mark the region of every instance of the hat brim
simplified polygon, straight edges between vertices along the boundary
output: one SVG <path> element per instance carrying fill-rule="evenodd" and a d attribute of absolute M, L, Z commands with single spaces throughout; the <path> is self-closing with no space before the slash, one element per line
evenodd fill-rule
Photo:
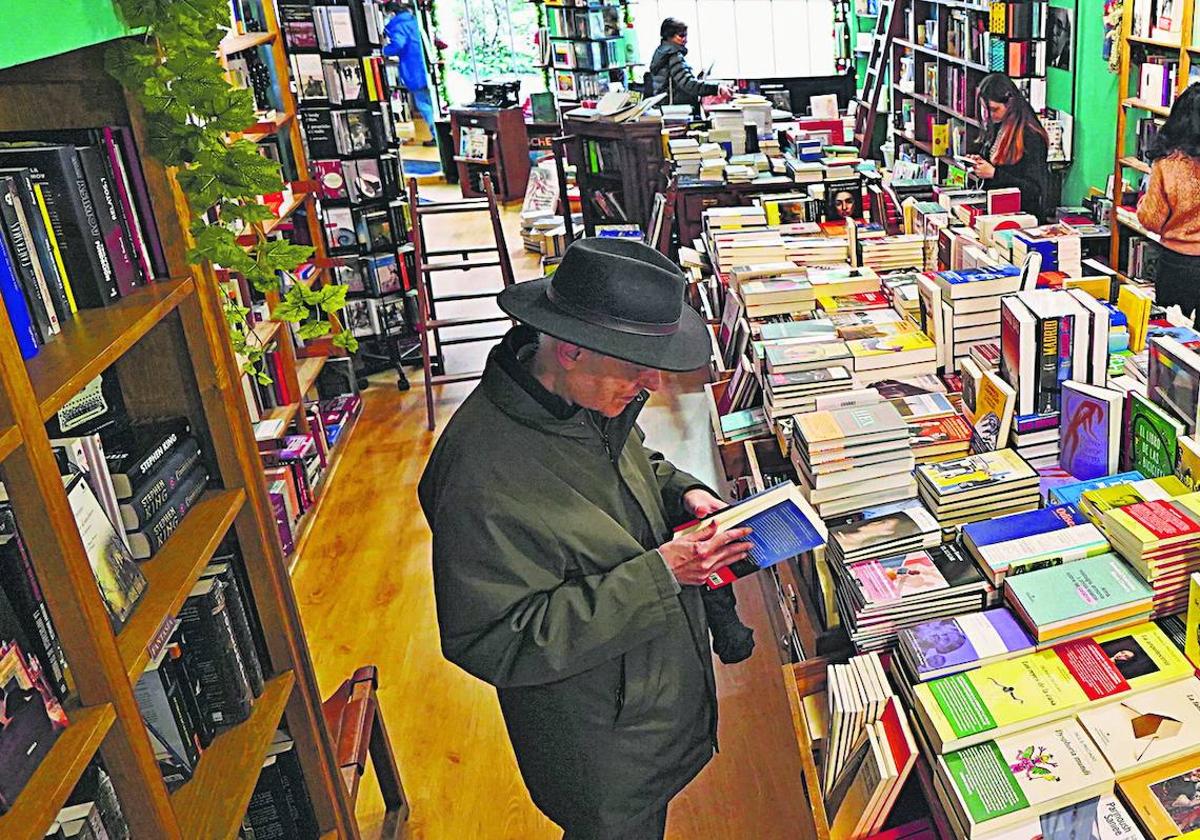
<path fill-rule="evenodd" d="M 711 344 L 707 325 L 691 305 L 683 304 L 679 328 L 671 335 L 636 335 L 593 324 L 560 310 L 548 299 L 546 291 L 550 283 L 550 276 L 515 284 L 504 289 L 497 298 L 498 305 L 505 313 L 536 330 L 597 352 L 654 369 L 676 372 L 690 371 L 704 366 L 710 357 Z"/>

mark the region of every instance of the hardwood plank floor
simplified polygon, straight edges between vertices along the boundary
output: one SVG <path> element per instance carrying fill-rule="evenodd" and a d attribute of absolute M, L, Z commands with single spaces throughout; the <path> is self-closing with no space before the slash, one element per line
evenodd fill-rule
<path fill-rule="evenodd" d="M 427 432 L 418 370 L 412 392 L 399 393 L 385 374 L 365 394 L 365 408 L 293 578 L 321 689 L 326 696 L 359 665 L 373 663 L 380 667 L 380 701 L 413 810 L 405 837 L 433 840 L 549 840 L 562 835 L 531 803 L 516 767 L 493 689 L 446 662 L 440 654 L 429 557 L 430 537 L 416 500 L 416 485 L 436 436 Z M 742 616 L 754 628 L 759 647 L 750 661 L 729 668 L 716 663 L 721 708 L 720 753 L 694 783 L 671 804 L 667 837 L 760 840 L 809 837 L 811 818 L 803 801 L 799 764 L 789 712 L 759 585 L 750 579 L 737 584 Z M 715 481 L 716 467 L 699 376 L 676 377 L 652 401 L 642 418 L 649 442 L 704 480 Z M 358 811 L 365 838 L 378 837 L 383 807 L 372 777 L 363 783 Z M 536 262 L 521 252 L 514 210 L 504 215 L 518 278 L 537 277 Z M 473 384 L 443 387 L 437 399 L 439 424 L 445 422 Z M 465 243 L 485 242 L 485 217 L 475 224 L 456 224 L 447 239 Z M 487 348 L 455 349 L 450 370 L 478 367 Z M 428 193 L 451 198 L 457 189 L 444 187 Z"/>

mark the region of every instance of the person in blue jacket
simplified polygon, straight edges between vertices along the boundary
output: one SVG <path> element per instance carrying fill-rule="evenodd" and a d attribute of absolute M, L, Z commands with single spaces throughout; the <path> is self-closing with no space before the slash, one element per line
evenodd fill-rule
<path fill-rule="evenodd" d="M 383 55 L 397 58 L 400 79 L 411 94 L 418 112 L 427 125 L 432 136 L 436 136 L 434 122 L 434 109 L 427 71 L 421 30 L 410 2 L 387 2 L 384 7 L 392 16 L 384 28 L 388 40 L 383 47 Z M 437 142 L 431 138 L 425 145 L 432 146 Z"/>

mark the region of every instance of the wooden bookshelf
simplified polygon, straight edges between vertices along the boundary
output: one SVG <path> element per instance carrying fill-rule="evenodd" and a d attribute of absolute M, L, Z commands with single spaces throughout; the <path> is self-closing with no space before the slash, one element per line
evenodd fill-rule
<path fill-rule="evenodd" d="M 313 490 L 316 499 L 312 507 L 304 513 L 297 525 L 293 537 L 293 549 L 286 559 L 288 574 L 294 573 L 311 530 L 329 490 L 347 447 L 347 443 L 358 423 L 358 414 L 347 420 L 328 456 L 327 467 Z"/>
<path fill-rule="evenodd" d="M 1147 238 L 1158 239 L 1140 225 L 1131 213 L 1122 209 L 1123 195 L 1122 185 L 1129 171 L 1144 175 L 1150 173 L 1150 165 L 1139 157 L 1139 151 L 1136 147 L 1136 135 L 1130 122 L 1130 111 L 1140 112 L 1160 121 L 1170 115 L 1170 107 L 1142 101 L 1138 96 L 1139 68 L 1133 67 L 1132 51 L 1149 49 L 1179 59 L 1173 96 L 1178 97 L 1188 85 L 1193 52 L 1200 52 L 1200 44 L 1192 44 L 1194 2 L 1182 2 L 1181 43 L 1175 44 L 1131 34 L 1135 0 L 1124 0 L 1120 26 L 1117 32 L 1118 66 L 1116 129 L 1114 161 L 1114 222 L 1111 226 L 1110 266 L 1123 271 L 1122 255 L 1128 234 L 1133 233 Z"/>
<path fill-rule="evenodd" d="M 987 54 L 969 58 L 965 55 L 966 45 L 951 45 L 951 11 L 963 14 L 971 25 L 981 22 L 985 32 L 989 29 L 990 9 L 989 5 L 952 0 L 895 0 L 894 14 L 905 16 L 904 37 L 893 39 L 888 71 L 891 81 L 891 120 L 892 138 L 898 149 L 904 144 L 936 160 L 939 176 L 945 176 L 947 167 L 955 164 L 953 139 L 946 154 L 933 156 L 929 120 L 939 123 L 950 123 L 952 132 L 961 131 L 963 147 L 969 148 L 978 141 L 983 129 L 983 115 L 975 112 L 977 101 L 975 93 L 981 80 L 991 71 Z M 962 74 L 965 79 L 966 101 L 955 107 L 951 73 Z M 936 68 L 936 90 L 924 90 L 926 67 Z M 991 35 L 1008 43 L 1020 41 L 1033 44 L 1044 39 Z M 903 78 L 902 57 L 912 62 L 912 80 Z M 913 130 L 909 131 L 902 116 L 907 108 L 913 113 Z M 935 19 L 937 24 L 927 38 L 923 34 L 924 22 Z M 1034 10 L 1040 6 L 1045 14 L 1046 0 L 1032 0 L 1026 6 Z M 1045 72 L 1028 74 L 1020 79 L 1037 79 L 1044 85 Z"/>
<path fill-rule="evenodd" d="M 0 470 L 70 669 L 75 691 L 66 707 L 70 722 L 0 825 L 3 838 L 40 840 L 89 760 L 100 752 L 135 837 L 175 840 L 231 836 L 241 819 L 268 743 L 280 721 L 286 719 L 321 832 L 344 838 L 358 837 L 325 727 L 309 651 L 292 592 L 222 311 L 219 287 L 211 268 L 190 266 L 184 259 L 189 243 L 187 207 L 172 174 L 149 156 L 146 125 L 138 105 L 104 72 L 104 48 L 100 45 L 0 71 L 0 131 L 81 129 L 105 125 L 132 125 L 171 276 L 137 291 L 106 310 L 82 310 L 30 362 L 22 362 L 6 313 L 0 316 Z M 215 470 L 209 491 L 145 569 L 150 585 L 120 634 L 112 631 L 50 447 L 44 420 L 100 371 L 116 372 L 130 417 L 187 416 Z M 223 732 L 202 758 L 194 778 L 170 796 L 164 784 L 131 686 L 147 661 L 146 644 L 180 606 L 230 526 L 236 534 L 266 645 L 267 687 L 248 720 Z"/>

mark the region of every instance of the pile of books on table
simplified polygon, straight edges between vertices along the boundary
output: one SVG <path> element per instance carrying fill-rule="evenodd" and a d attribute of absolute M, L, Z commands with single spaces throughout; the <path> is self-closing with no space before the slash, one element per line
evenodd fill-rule
<path fill-rule="evenodd" d="M 794 421 L 791 454 L 805 495 L 823 517 L 851 512 L 879 504 L 914 497 L 916 489 L 911 474 L 914 463 L 906 424 L 894 406 L 888 402 L 831 411 L 817 411 L 797 416 Z"/>
<path fill-rule="evenodd" d="M 992 451 L 918 466 L 916 475 L 919 497 L 943 525 L 960 525 L 1039 507 L 1040 499 L 1038 473 L 1010 449 Z"/>

